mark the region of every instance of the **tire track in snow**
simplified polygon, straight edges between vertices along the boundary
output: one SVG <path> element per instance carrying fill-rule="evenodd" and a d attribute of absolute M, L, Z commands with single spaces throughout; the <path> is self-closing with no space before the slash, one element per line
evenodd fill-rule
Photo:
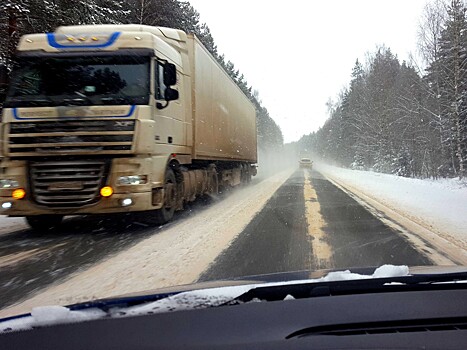
<path fill-rule="evenodd" d="M 126 250 L 72 277 L 64 282 L 42 290 L 27 300 L 6 309 L 0 311 L 0 318 L 21 313 L 30 312 L 31 308 L 40 305 L 65 305 L 93 299 L 108 297 L 191 283 L 197 280 L 201 274 L 235 238 L 264 206 L 269 199 L 294 170 L 286 170 L 256 184 L 233 191 L 232 194 L 192 217 L 185 218 L 171 223 L 167 229 L 162 229 L 157 234 L 145 239 Z"/>

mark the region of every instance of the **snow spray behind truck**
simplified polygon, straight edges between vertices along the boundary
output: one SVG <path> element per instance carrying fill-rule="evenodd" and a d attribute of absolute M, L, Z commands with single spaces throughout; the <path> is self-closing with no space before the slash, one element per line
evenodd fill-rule
<path fill-rule="evenodd" d="M 182 210 L 184 203 L 206 194 L 216 194 L 220 188 L 249 182 L 256 173 L 257 150 L 255 107 L 195 36 L 175 29 L 138 25 L 61 26 L 53 33 L 27 35 L 21 38 L 17 51 L 18 65 L 13 73 L 3 111 L 1 127 L 0 199 L 1 215 L 24 216 L 32 228 L 41 229 L 57 226 L 65 215 L 96 214 L 149 211 L 154 220 L 160 223 L 169 221 L 176 210 Z"/>

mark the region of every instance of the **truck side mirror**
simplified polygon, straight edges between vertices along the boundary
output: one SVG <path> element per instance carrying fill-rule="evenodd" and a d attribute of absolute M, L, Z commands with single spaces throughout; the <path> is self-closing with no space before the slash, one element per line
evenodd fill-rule
<path fill-rule="evenodd" d="M 164 105 L 158 102 L 155 106 L 159 109 L 163 109 L 167 107 L 170 101 L 179 99 L 179 92 L 176 90 L 171 88 L 170 86 L 175 85 L 177 81 L 177 76 L 176 67 L 174 64 L 166 62 L 163 66 L 163 82 L 165 86 L 164 93 L 164 97 L 166 104 Z"/>
<path fill-rule="evenodd" d="M 163 78 L 165 86 L 170 86 L 175 85 L 177 81 L 176 68 L 174 64 L 170 63 L 166 63 L 164 66 Z"/>
<path fill-rule="evenodd" d="M 156 106 L 158 109 L 162 109 L 166 108 L 169 104 L 169 101 L 176 100 L 179 98 L 179 92 L 176 90 L 169 87 L 166 87 L 164 94 L 164 99 L 166 100 L 166 104 L 164 105 L 161 103 L 157 102 Z"/>
<path fill-rule="evenodd" d="M 164 97 L 166 101 L 168 101 L 177 100 L 179 97 L 179 92 L 176 90 L 169 87 L 168 86 L 165 90 L 165 95 Z"/>

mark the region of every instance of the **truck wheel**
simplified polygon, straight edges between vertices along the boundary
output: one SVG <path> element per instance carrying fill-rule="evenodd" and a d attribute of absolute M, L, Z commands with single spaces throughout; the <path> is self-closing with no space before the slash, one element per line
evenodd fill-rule
<path fill-rule="evenodd" d="M 155 210 L 152 216 L 153 221 L 157 224 L 162 224 L 166 223 L 171 220 L 174 214 L 175 209 L 176 205 L 176 182 L 175 175 L 172 169 L 167 169 L 165 174 L 164 193 L 164 200 L 163 205 L 161 209 Z"/>
<path fill-rule="evenodd" d="M 27 215 L 26 220 L 28 224 L 33 230 L 38 231 L 46 231 L 59 227 L 63 219 L 63 215 L 39 215 L 37 216 L 28 216 Z"/>

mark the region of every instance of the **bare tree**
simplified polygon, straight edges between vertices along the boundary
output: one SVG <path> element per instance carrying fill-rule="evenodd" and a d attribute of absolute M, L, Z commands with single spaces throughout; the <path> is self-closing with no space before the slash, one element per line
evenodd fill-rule
<path fill-rule="evenodd" d="M 420 53 L 424 59 L 426 64 L 429 64 L 435 61 L 439 58 L 440 44 L 440 39 L 447 16 L 447 12 L 446 10 L 447 6 L 445 0 L 435 0 L 431 2 L 428 2 L 425 6 L 419 26 L 418 33 L 418 48 Z"/>

